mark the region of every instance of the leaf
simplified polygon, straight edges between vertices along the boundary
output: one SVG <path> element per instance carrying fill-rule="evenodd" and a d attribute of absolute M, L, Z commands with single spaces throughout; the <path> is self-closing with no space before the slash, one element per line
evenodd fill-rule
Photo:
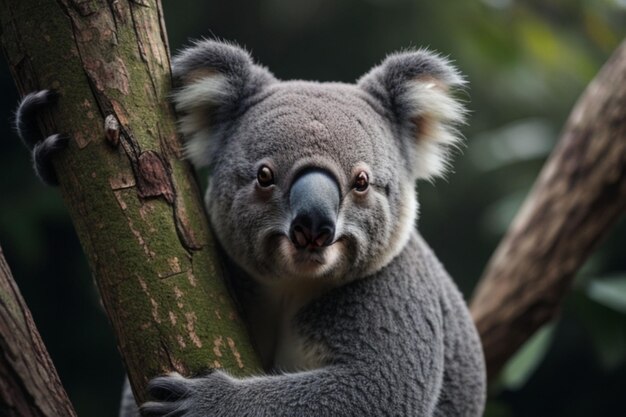
<path fill-rule="evenodd" d="M 552 341 L 554 332 L 555 324 L 550 323 L 540 328 L 520 349 L 507 363 L 501 375 L 501 382 L 506 389 L 517 390 L 524 386 L 537 368 L 545 356 Z"/>
<path fill-rule="evenodd" d="M 483 417 L 512 417 L 512 413 L 511 406 L 505 402 L 496 400 L 498 399 L 489 398 L 486 404 L 484 412 Z"/>
<path fill-rule="evenodd" d="M 586 292 L 591 299 L 599 303 L 623 314 L 626 314 L 626 276 L 618 276 L 611 278 L 591 281 L 587 287 Z"/>

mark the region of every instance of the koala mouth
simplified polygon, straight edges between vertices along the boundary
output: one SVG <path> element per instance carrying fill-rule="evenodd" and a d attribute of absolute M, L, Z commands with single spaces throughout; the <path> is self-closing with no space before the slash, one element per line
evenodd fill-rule
<path fill-rule="evenodd" d="M 310 246 L 306 248 L 298 249 L 294 256 L 294 261 L 298 263 L 310 263 L 322 265 L 326 264 L 326 258 L 325 256 L 326 248 L 322 248 L 316 247 L 310 245 Z"/>
<path fill-rule="evenodd" d="M 302 274 L 314 276 L 320 276 L 325 275 L 331 271 L 337 264 L 340 257 L 341 247 L 341 242 L 337 241 L 328 246 L 320 247 L 311 245 L 301 248 L 296 247 L 287 236 L 283 236 L 280 240 L 279 247 L 280 258 L 285 269 L 291 273 L 300 275 Z"/>

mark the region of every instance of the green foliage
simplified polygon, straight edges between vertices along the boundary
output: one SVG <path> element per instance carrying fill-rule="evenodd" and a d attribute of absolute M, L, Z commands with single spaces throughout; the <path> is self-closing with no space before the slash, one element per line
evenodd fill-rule
<path fill-rule="evenodd" d="M 618 312 L 626 315 L 626 275 L 620 275 L 611 278 L 594 280 L 590 282 L 586 290 L 587 295 L 593 300 Z"/>
<path fill-rule="evenodd" d="M 500 382 L 506 389 L 516 390 L 523 387 L 544 358 L 552 341 L 554 333 L 554 323 L 546 324 L 534 334 L 519 350 L 508 362 L 500 377 Z"/>

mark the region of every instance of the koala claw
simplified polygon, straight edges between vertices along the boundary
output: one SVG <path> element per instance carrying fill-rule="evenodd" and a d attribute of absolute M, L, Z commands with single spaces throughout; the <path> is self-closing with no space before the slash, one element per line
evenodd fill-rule
<path fill-rule="evenodd" d="M 184 417 L 187 411 L 186 407 L 182 408 L 178 402 L 145 402 L 140 408 L 140 412 L 141 416 L 146 417 Z"/>
<path fill-rule="evenodd" d="M 231 408 L 239 404 L 231 397 L 237 392 L 231 377 L 222 372 L 214 370 L 204 376 L 191 378 L 186 378 L 177 373 L 172 373 L 166 376 L 154 378 L 149 382 L 147 390 L 151 401 L 144 403 L 140 406 L 141 415 L 145 417 L 206 417 L 214 415 L 242 415 Z"/>
<path fill-rule="evenodd" d="M 59 134 L 54 134 L 35 144 L 32 150 L 33 165 L 36 173 L 43 182 L 48 185 L 58 185 L 58 180 L 52 164 L 52 156 L 56 154 L 60 151 L 66 148 L 69 141 L 69 137 Z"/>
<path fill-rule="evenodd" d="M 166 376 L 158 377 L 151 380 L 148 385 L 148 392 L 151 398 L 160 401 L 170 401 L 177 400 L 188 397 L 192 391 L 189 386 L 189 380 L 181 376 L 179 373 L 174 372 Z"/>
<path fill-rule="evenodd" d="M 145 417 L 176 417 L 191 416 L 187 413 L 190 409 L 190 401 L 187 400 L 193 393 L 191 386 L 193 382 L 189 379 L 185 378 L 179 374 L 174 372 L 169 375 L 155 378 L 150 381 L 147 388 L 149 396 L 154 400 L 142 404 L 140 408 L 141 415 Z"/>
<path fill-rule="evenodd" d="M 45 138 L 41 135 L 37 121 L 37 117 L 43 109 L 53 105 L 58 101 L 59 94 L 54 90 L 41 90 L 41 91 L 30 93 L 21 101 L 15 114 L 15 127 L 19 136 L 28 149 L 32 152 L 33 163 L 36 173 L 43 182 L 49 185 L 57 185 L 58 181 L 51 163 L 52 157 L 60 151 L 66 148 L 69 141 L 66 135 L 55 134 Z"/>
<path fill-rule="evenodd" d="M 39 142 L 43 139 L 37 121 L 37 117 L 43 109 L 47 108 L 55 104 L 58 100 L 59 94 L 54 90 L 42 90 L 37 92 L 29 93 L 23 98 L 18 107 L 15 114 L 15 127 L 19 136 L 27 147 L 31 149 Z"/>

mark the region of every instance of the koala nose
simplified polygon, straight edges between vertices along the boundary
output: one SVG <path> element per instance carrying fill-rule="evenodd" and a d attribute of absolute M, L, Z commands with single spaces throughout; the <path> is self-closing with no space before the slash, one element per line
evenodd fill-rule
<path fill-rule="evenodd" d="M 291 186 L 289 197 L 292 219 L 289 236 L 294 245 L 299 248 L 312 247 L 322 247 L 330 245 L 334 240 L 336 222 L 340 201 L 340 195 L 339 186 L 334 178 L 323 170 L 309 170 L 300 175 Z"/>

